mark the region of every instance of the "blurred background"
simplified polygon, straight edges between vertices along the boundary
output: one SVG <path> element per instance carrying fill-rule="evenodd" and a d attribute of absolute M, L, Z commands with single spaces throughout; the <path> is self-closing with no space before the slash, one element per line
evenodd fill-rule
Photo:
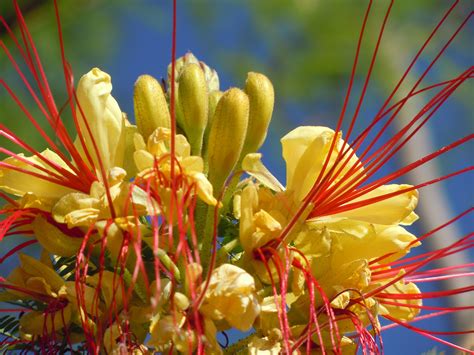
<path fill-rule="evenodd" d="M 335 128 L 346 92 L 360 29 L 367 5 L 367 1 L 333 0 L 178 0 L 177 56 L 189 51 L 218 71 L 222 90 L 232 86 L 243 87 L 248 71 L 263 72 L 273 81 L 276 94 L 274 117 L 267 140 L 262 149 L 263 161 L 281 181 L 285 181 L 285 167 L 279 141 L 282 136 L 299 125 L 323 125 Z M 81 75 L 96 66 L 109 73 L 113 81 L 113 94 L 124 112 L 133 120 L 133 84 L 138 76 L 147 73 L 159 78 L 166 78 L 166 70 L 171 58 L 172 1 L 120 0 L 64 0 L 59 2 L 66 52 L 77 82 Z M 450 6 L 445 0 L 396 1 L 390 16 L 364 103 L 357 121 L 355 133 L 366 127 L 383 104 L 419 49 Z M 466 81 L 445 103 L 420 133 L 380 171 L 378 176 L 394 171 L 472 132 L 474 127 L 472 96 L 473 84 Z M 37 46 L 59 108 L 65 104 L 66 99 L 54 11 L 51 0 L 20 0 L 20 5 Z M 411 230 L 420 236 L 471 207 L 474 196 L 472 174 L 468 173 L 422 190 L 418 210 L 421 218 Z M 473 23 L 469 21 L 427 76 L 421 86 L 426 86 L 455 77 L 470 67 L 474 60 Z M 408 76 L 396 99 L 402 99 L 472 9 L 472 2 L 461 0 Z M 352 97 L 350 101 L 346 122 L 350 120 L 357 104 L 380 29 L 389 1 L 377 1 L 371 10 Z M 396 181 L 414 184 L 427 181 L 471 165 L 473 145 L 469 143 Z M 387 331 L 383 337 L 386 354 L 398 354 L 401 348 L 405 354 L 419 354 L 434 349 L 453 353 L 447 347 L 407 330 L 396 328 Z M 45 145 L 4 90 L 0 94 L 0 121 L 36 148 L 43 149 Z M 440 247 L 471 232 L 474 219 L 469 215 L 432 238 L 414 253 Z M 34 116 L 40 118 L 39 112 L 3 52 L 0 56 L 0 77 L 8 83 Z M 455 315 L 418 322 L 417 326 L 434 331 L 474 328 L 468 311 Z M 420 95 L 402 110 L 383 139 L 392 136 L 428 102 L 432 94 Z M 439 301 L 427 300 L 426 305 L 472 305 L 473 297 L 467 294 Z M 15 31 L 17 25 L 11 0 L 1 0 L 0 13 Z M 449 283 L 427 283 L 420 285 L 423 291 L 460 287 L 470 280 L 454 279 Z M 455 256 L 455 264 L 467 263 L 473 258 L 472 250 Z M 0 37 L 19 59 L 4 30 L 0 27 Z M 0 251 L 9 250 L 15 241 L 3 240 Z M 5 276 L 12 264 L 4 264 L 0 266 L 1 275 Z M 18 151 L 16 147 L 1 139 L 0 146 Z M 457 340 L 472 345 L 472 337 Z M 70 117 L 66 113 L 64 118 L 72 128 Z M 439 263 L 433 267 L 443 267 L 447 264 Z M 238 339 L 239 334 L 232 334 L 232 339 Z"/>

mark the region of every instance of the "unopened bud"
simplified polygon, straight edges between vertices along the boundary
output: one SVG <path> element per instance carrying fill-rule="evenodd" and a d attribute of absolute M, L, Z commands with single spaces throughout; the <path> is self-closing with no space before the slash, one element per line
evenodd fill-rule
<path fill-rule="evenodd" d="M 187 296 L 182 293 L 178 292 L 175 292 L 173 299 L 177 307 L 181 310 L 185 310 L 189 307 L 190 303 L 187 297 Z"/>
<path fill-rule="evenodd" d="M 186 66 L 183 70 L 179 79 L 179 102 L 183 116 L 182 119 L 182 125 L 191 146 L 192 155 L 200 155 L 202 146 L 204 132 L 207 126 L 208 116 L 209 96 L 204 73 L 199 65 L 194 63 Z"/>
<path fill-rule="evenodd" d="M 204 74 L 207 90 L 209 92 L 214 91 L 219 89 L 219 79 L 217 73 L 203 62 L 198 60 L 190 51 L 183 56 L 177 59 L 175 63 L 174 78 L 174 85 L 175 89 L 174 91 L 175 113 L 177 125 L 177 132 L 180 133 L 180 129 L 185 130 L 183 122 L 184 120 L 184 114 L 182 111 L 180 103 L 179 82 L 184 70 L 188 65 L 195 64 L 201 67 Z M 168 94 L 171 99 L 171 93 L 172 65 L 169 63 L 168 70 Z"/>
<path fill-rule="evenodd" d="M 207 153 L 208 141 L 210 129 L 212 125 L 212 122 L 217 105 L 219 101 L 223 94 L 223 92 L 219 91 L 212 91 L 209 95 L 208 121 L 203 140 L 203 145 L 202 156 L 205 156 Z"/>
<path fill-rule="evenodd" d="M 210 127 L 217 105 L 219 101 L 223 95 L 223 91 L 211 91 L 209 95 L 209 103 L 208 122 L 208 126 Z"/>
<path fill-rule="evenodd" d="M 249 114 L 249 120 L 247 134 L 243 150 L 243 156 L 249 153 L 256 152 L 262 145 L 266 137 L 268 128 L 272 115 L 274 104 L 274 92 L 273 85 L 265 75 L 257 73 L 251 72 L 248 75 L 245 88 L 245 91 L 249 98 L 250 107 Z"/>
<path fill-rule="evenodd" d="M 183 56 L 177 59 L 175 63 L 175 82 L 177 83 L 178 80 L 185 66 L 189 64 L 197 64 L 200 62 L 199 61 L 190 51 Z M 168 67 L 168 81 L 170 84 L 171 80 L 171 73 L 172 67 L 171 62 Z"/>
<path fill-rule="evenodd" d="M 215 194 L 219 194 L 227 178 L 234 168 L 240 156 L 245 138 L 248 124 L 249 114 L 249 100 L 246 94 L 241 90 L 236 88 L 232 88 L 225 92 L 219 101 L 213 118 L 209 136 L 208 149 L 209 180 L 212 184 L 214 188 Z"/>
<path fill-rule="evenodd" d="M 205 78 L 209 92 L 216 91 L 218 91 L 220 87 L 219 78 L 217 72 L 206 64 L 200 60 L 199 64 L 204 73 L 205 77 Z"/>
<path fill-rule="evenodd" d="M 147 75 L 141 75 L 135 83 L 134 96 L 134 106 L 136 121 L 139 133 L 143 136 L 146 141 L 156 128 L 161 127 L 170 128 L 170 115 L 167 102 L 162 88 L 159 82 L 151 76 Z"/>
<path fill-rule="evenodd" d="M 206 82 L 209 92 L 219 90 L 219 80 L 217 72 L 202 61 L 199 61 L 190 51 L 183 56 L 177 59 L 175 65 L 175 83 L 177 84 L 180 77 L 185 67 L 190 64 L 198 64 L 201 68 L 203 70 Z M 168 67 L 168 82 L 171 83 L 171 72 L 172 68 L 171 63 Z"/>

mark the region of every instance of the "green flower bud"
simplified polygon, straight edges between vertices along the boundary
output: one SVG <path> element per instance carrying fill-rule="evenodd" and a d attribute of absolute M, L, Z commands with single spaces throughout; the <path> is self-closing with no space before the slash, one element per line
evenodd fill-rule
<path fill-rule="evenodd" d="M 209 95 L 208 121 L 206 129 L 204 133 L 203 145 L 202 156 L 205 156 L 207 153 L 208 141 L 210 129 L 212 125 L 212 122 L 215 111 L 218 103 L 220 99 L 223 95 L 223 92 L 219 91 L 212 91 Z"/>
<path fill-rule="evenodd" d="M 220 87 L 219 78 L 217 72 L 204 63 L 204 62 L 200 61 L 199 64 L 204 73 L 207 85 L 209 92 L 216 91 L 218 91 Z"/>
<path fill-rule="evenodd" d="M 209 128 L 212 123 L 212 119 L 214 115 L 217 105 L 224 93 L 221 91 L 211 91 L 209 95 L 209 105 L 208 120 L 208 124 Z"/>
<path fill-rule="evenodd" d="M 177 59 L 175 63 L 175 82 L 177 85 L 180 75 L 186 65 L 190 64 L 199 64 L 199 61 L 190 51 L 183 56 Z M 168 66 L 168 83 L 172 82 L 171 81 L 171 73 L 172 67 L 171 62 Z"/>
<path fill-rule="evenodd" d="M 174 95 L 175 99 L 175 113 L 178 131 L 180 128 L 185 130 L 184 115 L 180 101 L 180 97 L 179 88 L 181 76 L 188 65 L 193 64 L 199 65 L 203 72 L 208 93 L 219 89 L 219 79 L 217 73 L 203 62 L 198 60 L 192 53 L 188 52 L 183 56 L 177 59 L 175 65 L 175 91 Z M 171 73 L 172 67 L 171 63 L 168 67 L 168 96 L 171 97 Z"/>
<path fill-rule="evenodd" d="M 204 73 L 209 93 L 210 92 L 219 90 L 219 80 L 217 72 L 213 69 L 209 67 L 205 62 L 199 61 L 190 51 L 183 56 L 177 59 L 175 65 L 175 84 L 178 84 L 179 79 L 185 67 L 190 64 L 199 64 Z M 171 64 L 168 67 L 168 83 L 172 82 L 171 81 L 171 71 L 172 67 Z"/>
<path fill-rule="evenodd" d="M 208 161 L 209 171 L 208 178 L 214 188 L 214 192 L 216 196 L 220 193 L 225 182 L 237 163 L 241 154 L 247 130 L 249 115 L 249 100 L 246 94 L 241 90 L 236 88 L 232 88 L 225 92 L 219 101 L 213 118 L 209 136 L 208 147 Z"/>
<path fill-rule="evenodd" d="M 134 108 L 137 126 L 139 133 L 143 136 L 146 141 L 156 128 L 161 127 L 170 128 L 170 115 L 167 102 L 162 88 L 159 82 L 151 76 L 147 75 L 141 75 L 135 83 L 134 94 Z"/>
<path fill-rule="evenodd" d="M 257 73 L 249 72 L 247 79 L 245 89 L 246 94 L 248 95 L 250 104 L 249 119 L 247 134 L 245 141 L 242 155 L 244 156 L 248 153 L 256 152 L 262 145 L 266 137 L 268 128 L 272 115 L 274 104 L 274 91 L 272 83 L 265 75 Z"/>
<path fill-rule="evenodd" d="M 174 295 L 174 301 L 177 307 L 181 310 L 185 310 L 189 307 L 190 303 L 189 299 L 183 293 L 177 292 Z"/>
<path fill-rule="evenodd" d="M 204 132 L 207 126 L 208 116 L 209 96 L 204 73 L 199 65 L 193 63 L 185 66 L 179 78 L 179 102 L 183 116 L 182 119 L 182 126 L 185 132 L 191 146 L 192 155 L 200 155 L 202 146 Z"/>

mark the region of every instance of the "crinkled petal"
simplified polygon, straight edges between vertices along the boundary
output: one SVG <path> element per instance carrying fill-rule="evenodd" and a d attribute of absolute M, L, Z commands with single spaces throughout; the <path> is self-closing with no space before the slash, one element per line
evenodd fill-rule
<path fill-rule="evenodd" d="M 89 195 L 81 193 L 73 193 L 66 195 L 57 202 L 52 211 L 53 218 L 59 223 L 67 223 L 68 227 L 83 226 L 88 226 L 96 220 L 100 211 L 100 200 L 89 196 Z"/>

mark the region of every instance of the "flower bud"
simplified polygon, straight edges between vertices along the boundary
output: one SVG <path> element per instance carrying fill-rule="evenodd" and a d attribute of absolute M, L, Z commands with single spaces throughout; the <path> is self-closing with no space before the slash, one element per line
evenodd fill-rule
<path fill-rule="evenodd" d="M 236 88 L 232 88 L 225 92 L 219 101 L 213 118 L 209 136 L 208 149 L 209 181 L 213 184 L 215 195 L 219 194 L 227 178 L 234 168 L 240 156 L 245 138 L 247 129 L 249 114 L 249 100 L 246 94 L 241 90 Z"/>
<path fill-rule="evenodd" d="M 190 51 L 183 56 L 177 59 L 175 63 L 175 83 L 177 83 L 180 76 L 185 66 L 189 64 L 197 64 L 200 62 L 199 61 Z M 168 81 L 170 84 L 171 80 L 171 73 L 172 67 L 171 62 L 168 67 Z"/>
<path fill-rule="evenodd" d="M 219 78 L 217 72 L 206 64 L 200 60 L 199 64 L 204 73 L 207 85 L 209 92 L 215 91 L 219 91 L 220 85 Z"/>
<path fill-rule="evenodd" d="M 134 94 L 134 107 L 136 120 L 139 133 L 147 140 L 147 139 L 156 128 L 161 127 L 170 128 L 170 115 L 167 102 L 162 88 L 160 84 L 156 79 L 149 75 L 141 75 L 135 83 Z"/>
<path fill-rule="evenodd" d="M 203 70 L 209 93 L 210 92 L 219 90 L 219 80 L 217 72 L 213 69 L 209 67 L 205 62 L 199 61 L 190 51 L 183 56 L 177 59 L 175 65 L 175 84 L 178 84 L 179 79 L 185 67 L 191 64 L 198 64 L 201 68 Z M 171 64 L 168 67 L 168 83 L 172 82 L 171 81 L 171 71 L 172 67 Z"/>
<path fill-rule="evenodd" d="M 251 72 L 248 75 L 245 88 L 245 91 L 249 98 L 250 107 L 248 128 L 243 150 L 243 157 L 248 153 L 256 152 L 262 145 L 266 137 L 268 128 L 272 115 L 274 104 L 274 91 L 272 83 L 265 75 L 257 73 Z"/>
<path fill-rule="evenodd" d="M 202 146 L 204 132 L 206 128 L 208 119 L 208 113 L 209 99 L 205 76 L 203 71 L 199 65 L 193 63 L 186 66 L 180 76 L 179 81 L 179 102 L 182 114 L 182 126 L 191 145 L 191 150 L 193 155 L 200 155 Z"/>
<path fill-rule="evenodd" d="M 223 91 L 211 91 L 209 95 L 209 101 L 208 120 L 208 125 L 209 129 L 212 123 L 212 119 L 214 115 L 217 105 L 220 99 L 223 95 Z"/>
<path fill-rule="evenodd" d="M 175 292 L 173 299 L 177 307 L 181 310 L 185 310 L 189 307 L 190 303 L 189 299 L 184 294 L 179 292 Z"/>
<path fill-rule="evenodd" d="M 208 141 L 210 129 L 212 125 L 212 122 L 215 111 L 218 103 L 220 99 L 223 95 L 223 91 L 213 91 L 209 93 L 209 100 L 208 117 L 208 121 L 207 126 L 204 133 L 203 143 L 202 156 L 205 156 L 207 153 Z"/>

